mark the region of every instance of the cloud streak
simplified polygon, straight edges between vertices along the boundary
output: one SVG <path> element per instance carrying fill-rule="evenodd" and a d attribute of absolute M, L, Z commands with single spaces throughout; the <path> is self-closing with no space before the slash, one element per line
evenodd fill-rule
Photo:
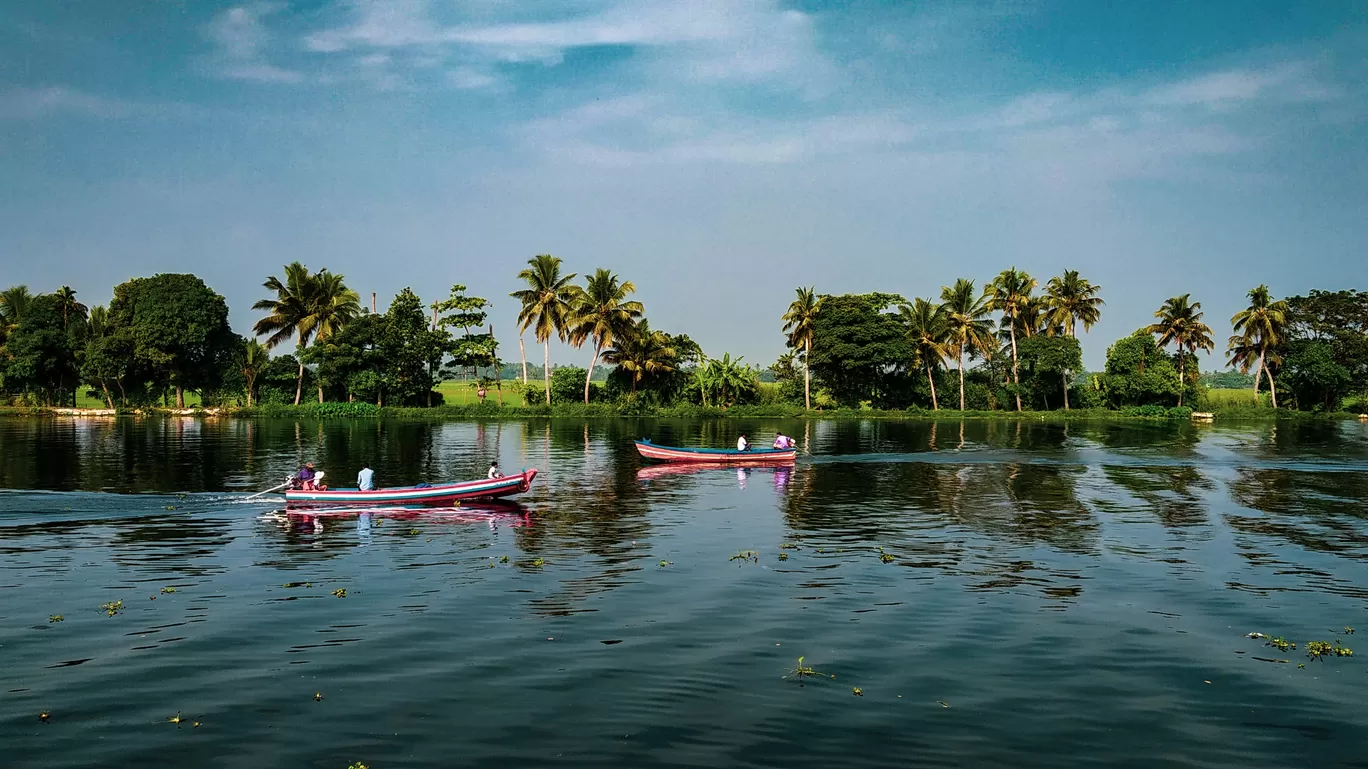
<path fill-rule="evenodd" d="M 301 73 L 269 63 L 266 58 L 267 50 L 271 43 L 271 35 L 264 23 L 264 19 L 281 9 L 277 6 L 262 3 L 231 8 L 218 14 L 210 23 L 204 33 L 215 49 L 210 56 L 210 70 L 222 78 L 263 83 L 289 84 L 301 82 L 304 78 Z"/>

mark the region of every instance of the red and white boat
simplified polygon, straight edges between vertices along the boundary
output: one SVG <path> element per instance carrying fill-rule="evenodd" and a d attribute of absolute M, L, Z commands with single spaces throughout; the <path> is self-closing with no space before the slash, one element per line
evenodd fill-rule
<path fill-rule="evenodd" d="M 763 464 L 790 463 L 796 461 L 797 449 L 754 448 L 743 451 L 734 449 L 682 448 L 657 445 L 645 439 L 635 441 L 636 448 L 643 458 L 666 462 L 710 463 L 715 464 Z"/>
<path fill-rule="evenodd" d="M 411 486 L 363 491 L 357 489 L 287 490 L 284 494 L 288 506 L 344 505 L 355 506 L 390 505 L 447 505 L 464 500 L 493 499 L 528 492 L 538 472 L 535 468 L 500 478 L 448 484 Z"/>

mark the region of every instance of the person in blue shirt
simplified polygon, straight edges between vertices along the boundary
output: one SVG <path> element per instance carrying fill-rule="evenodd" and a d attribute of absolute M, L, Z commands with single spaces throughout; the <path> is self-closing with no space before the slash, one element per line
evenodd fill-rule
<path fill-rule="evenodd" d="M 374 491 L 373 478 L 374 472 L 370 467 L 369 463 L 363 463 L 363 467 L 358 474 L 357 479 L 357 486 L 360 491 Z"/>

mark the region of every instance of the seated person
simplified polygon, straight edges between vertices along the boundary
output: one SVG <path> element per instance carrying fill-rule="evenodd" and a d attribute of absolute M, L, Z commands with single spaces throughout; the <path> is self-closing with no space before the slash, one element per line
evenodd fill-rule
<path fill-rule="evenodd" d="M 358 473 L 357 480 L 358 491 L 374 491 L 373 478 L 374 473 L 368 462 L 363 464 L 363 469 Z"/>
<path fill-rule="evenodd" d="M 492 480 L 505 477 L 503 473 L 499 470 L 498 461 L 493 461 L 487 474 L 487 478 Z"/>

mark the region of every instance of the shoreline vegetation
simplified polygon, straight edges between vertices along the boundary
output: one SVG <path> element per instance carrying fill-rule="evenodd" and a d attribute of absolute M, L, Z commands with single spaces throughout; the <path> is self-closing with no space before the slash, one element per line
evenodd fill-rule
<path fill-rule="evenodd" d="M 381 407 L 367 403 L 321 403 L 209 407 L 76 408 L 51 406 L 0 406 L 0 417 L 112 418 L 117 417 L 275 419 L 379 419 L 449 421 L 516 421 L 550 419 L 604 419 L 627 418 L 689 419 L 769 419 L 927 421 L 1019 421 L 1042 422 L 1129 421 L 1153 422 L 1174 421 L 1202 423 L 1295 420 L 1368 420 L 1368 416 L 1349 411 L 1313 412 L 1250 406 L 1233 406 L 1200 413 L 1186 407 L 1085 408 L 1047 411 L 959 410 L 844 408 L 805 409 L 801 406 L 782 404 L 705 407 L 690 404 L 667 406 L 604 403 L 515 406 L 490 403 L 423 407 Z"/>
<path fill-rule="evenodd" d="M 21 413 L 104 416 L 122 413 L 350 418 L 811 417 L 815 418 L 1076 420 L 1083 419 L 1250 419 L 1368 411 L 1368 291 L 1316 291 L 1280 300 L 1262 284 L 1247 292 L 1248 306 L 1231 317 L 1224 372 L 1201 372 L 1198 353 L 1217 351 L 1218 333 L 1190 293 L 1168 298 L 1153 314 L 1154 321 L 1109 344 L 1101 370 L 1085 369 L 1081 345 L 1105 308 L 1101 288 L 1071 269 L 1044 282 L 1012 266 L 984 283 L 961 277 L 928 298 L 891 293 L 829 294 L 800 286 L 785 311 L 776 306 L 772 334 L 782 334 L 787 351 L 767 367 L 700 344 L 687 335 L 654 328 L 632 282 L 602 267 L 582 275 L 564 270 L 561 259 L 542 253 L 516 275 L 523 288 L 508 295 L 517 321 L 501 328 L 507 342 L 516 334 L 518 357 L 510 360 L 490 318 L 495 303 L 457 284 L 435 301 L 404 287 L 382 312 L 374 292 L 367 308 L 342 275 L 294 262 L 262 283 L 266 295 L 251 306 L 260 315 L 246 336 L 229 326 L 227 301 L 194 274 L 161 274 L 117 284 L 108 305 L 85 306 L 69 286 L 36 296 L 20 285 L 0 291 L 0 400 Z M 551 365 L 551 339 L 580 350 L 587 367 Z"/>

